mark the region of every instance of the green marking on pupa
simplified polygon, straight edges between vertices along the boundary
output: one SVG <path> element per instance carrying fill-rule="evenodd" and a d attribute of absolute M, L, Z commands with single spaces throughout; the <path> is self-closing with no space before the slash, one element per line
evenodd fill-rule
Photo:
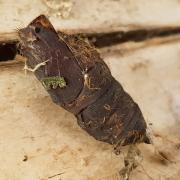
<path fill-rule="evenodd" d="M 65 85 L 67 85 L 65 80 L 64 77 L 58 76 L 54 76 L 50 77 L 46 77 L 41 80 L 42 83 L 44 87 L 48 90 L 52 88 L 55 89 L 58 87 L 63 88 L 67 86 Z"/>

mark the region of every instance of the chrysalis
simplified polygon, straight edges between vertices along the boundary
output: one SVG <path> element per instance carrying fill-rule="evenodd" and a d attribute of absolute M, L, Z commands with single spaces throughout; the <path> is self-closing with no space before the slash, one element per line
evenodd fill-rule
<path fill-rule="evenodd" d="M 27 64 L 28 68 L 35 69 L 34 73 L 41 83 L 48 86 L 46 89 L 54 102 L 73 114 L 77 117 L 77 121 L 81 128 L 82 128 L 97 140 L 106 142 L 118 146 L 122 146 L 141 142 L 150 143 L 149 139 L 146 133 L 147 126 L 139 107 L 127 93 L 123 89 L 119 82 L 112 76 L 108 67 L 102 59 L 96 49 L 86 42 L 81 39 L 61 33 L 58 35 L 49 21 L 44 15 L 40 15 L 25 28 L 18 31 L 21 44 L 21 52 L 27 59 Z"/>

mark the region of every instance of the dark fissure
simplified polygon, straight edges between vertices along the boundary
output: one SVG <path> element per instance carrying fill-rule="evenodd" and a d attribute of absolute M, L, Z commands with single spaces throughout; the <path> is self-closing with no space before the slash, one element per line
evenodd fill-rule
<path fill-rule="evenodd" d="M 98 48 L 101 48 L 110 46 L 120 44 L 127 42 L 139 42 L 155 38 L 162 38 L 166 37 L 180 34 L 180 27 L 176 27 L 178 28 L 160 28 L 148 29 L 144 29 L 134 30 L 126 32 L 121 31 L 104 33 L 85 33 L 73 34 L 78 36 L 82 37 L 80 38 L 88 39 L 91 44 Z M 5 61 L 12 61 L 19 52 L 17 46 L 18 42 L 16 38 L 13 42 L 13 40 L 9 42 L 0 42 L 0 62 Z"/>
<path fill-rule="evenodd" d="M 0 44 L 0 62 L 5 61 L 10 61 L 14 59 L 17 53 L 17 50 L 16 43 L 9 43 L 5 44 L 7 43 L 4 43 Z"/>

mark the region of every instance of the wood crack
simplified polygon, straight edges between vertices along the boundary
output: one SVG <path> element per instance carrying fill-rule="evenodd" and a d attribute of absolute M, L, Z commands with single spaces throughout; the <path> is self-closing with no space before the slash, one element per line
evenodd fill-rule
<path fill-rule="evenodd" d="M 171 38 L 175 40 L 174 36 L 180 35 L 180 27 L 162 27 L 160 28 L 152 28 L 148 29 L 144 28 L 125 32 L 125 31 L 100 32 L 86 33 L 78 33 L 70 32 L 70 34 L 74 34 L 73 35 L 78 37 L 78 36 L 84 39 L 86 39 L 97 48 L 111 47 L 112 46 L 129 42 L 145 42 L 148 40 L 157 39 L 161 39 L 162 41 L 166 38 L 168 38 L 173 37 Z M 19 42 L 17 37 L 17 33 L 13 32 L 14 33 L 6 33 L 0 34 L 0 62 L 2 61 L 6 61 L 13 60 L 18 53 L 19 55 L 19 52 L 17 46 Z"/>

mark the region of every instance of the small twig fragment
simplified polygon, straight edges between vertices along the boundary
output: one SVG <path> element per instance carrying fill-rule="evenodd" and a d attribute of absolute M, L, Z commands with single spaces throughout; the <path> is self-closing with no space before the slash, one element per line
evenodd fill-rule
<path fill-rule="evenodd" d="M 34 72 L 42 66 L 45 66 L 46 64 L 49 60 L 47 60 L 38 64 L 33 68 L 29 68 L 26 63 L 25 61 L 25 64 L 24 69 L 26 73 L 27 69 L 29 71 Z"/>
<path fill-rule="evenodd" d="M 66 172 L 61 172 L 63 173 L 59 173 L 48 177 L 48 179 L 55 178 L 53 177 L 59 176 L 65 173 Z"/>

